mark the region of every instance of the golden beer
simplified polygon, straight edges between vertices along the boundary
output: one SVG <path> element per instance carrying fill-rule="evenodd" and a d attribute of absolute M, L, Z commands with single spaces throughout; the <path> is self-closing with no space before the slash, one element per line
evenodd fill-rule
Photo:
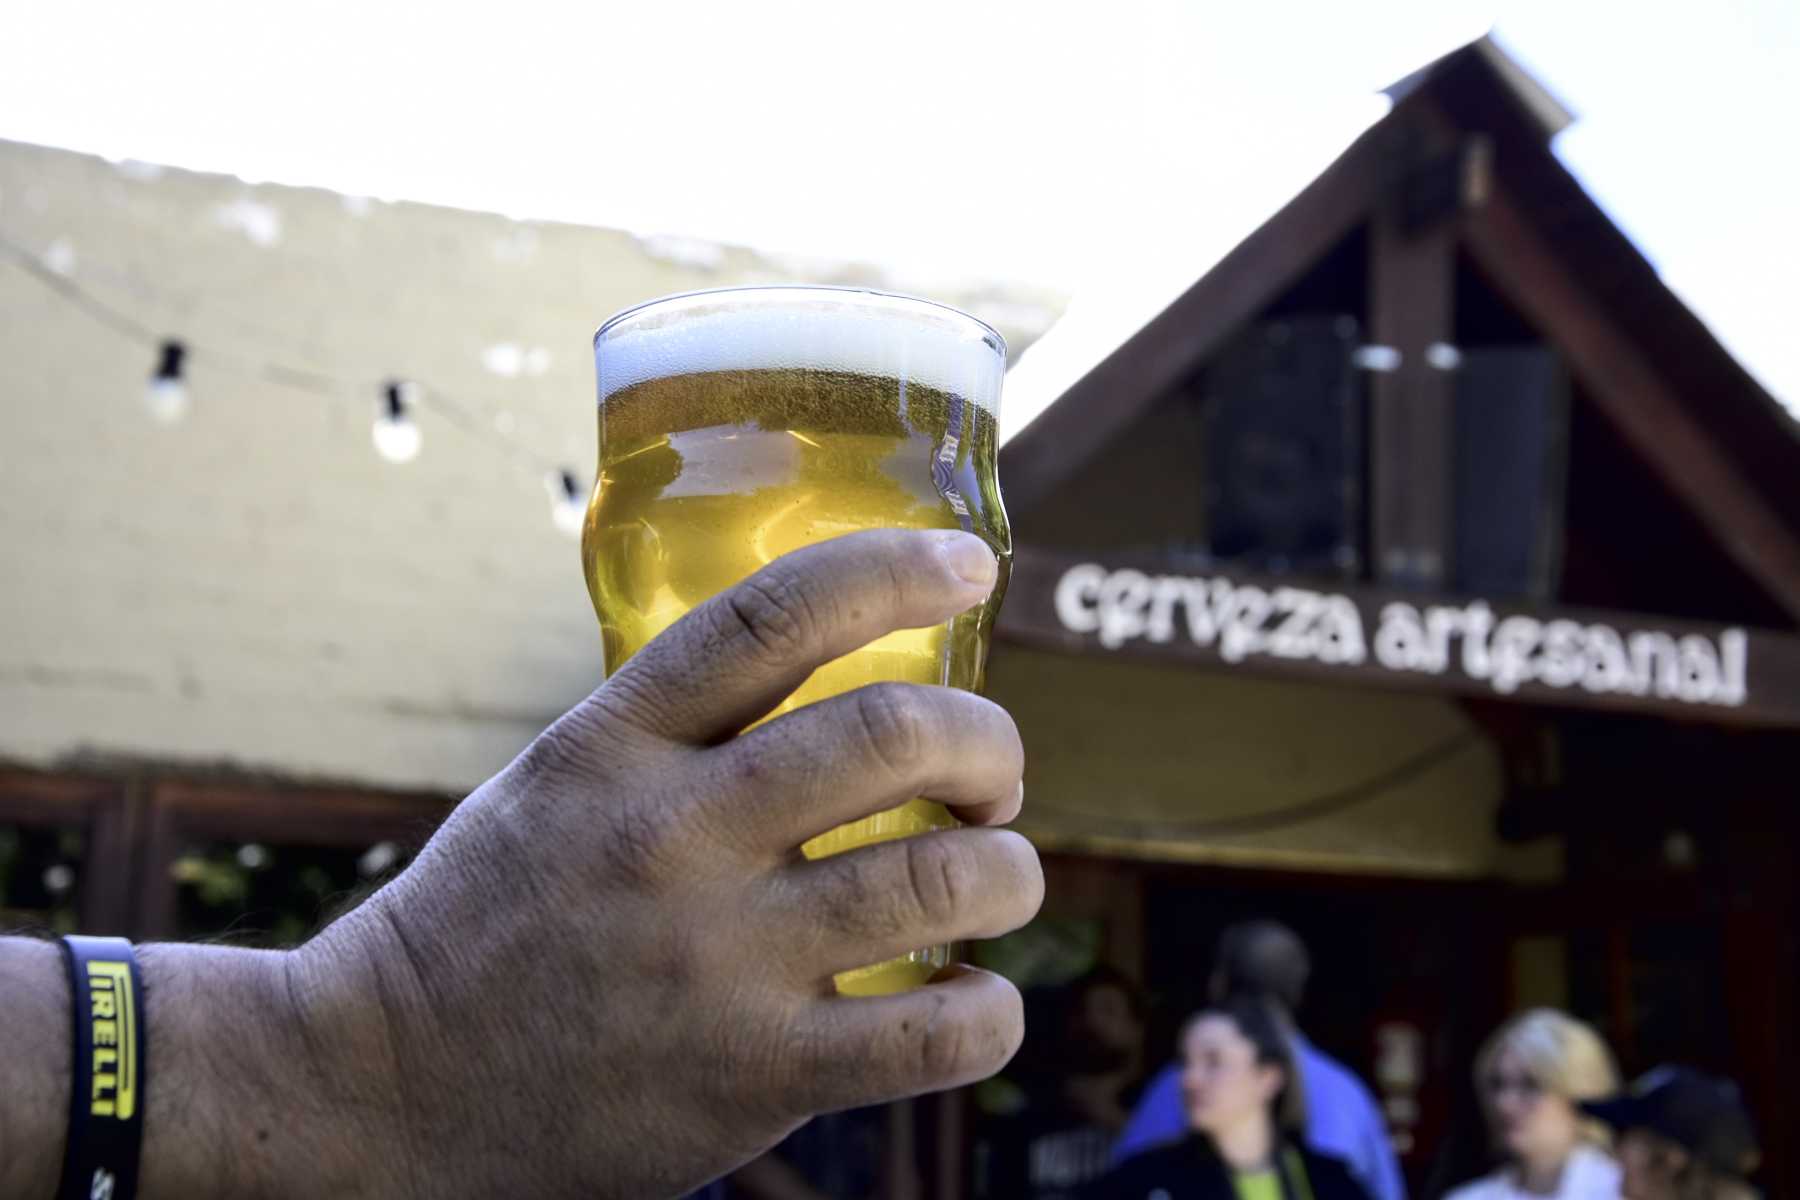
<path fill-rule="evenodd" d="M 820 668 L 770 716 L 881 680 L 980 689 L 990 635 L 1010 567 L 1011 543 L 996 478 L 996 410 L 1005 352 L 998 334 L 970 317 L 928 302 L 864 292 L 818 288 L 757 288 L 679 296 L 616 316 L 596 336 L 601 466 L 582 535 L 583 563 L 602 631 L 608 673 L 696 605 L 793 549 L 859 530 L 880 527 L 967 529 L 981 536 L 1001 559 L 1000 581 L 988 602 L 942 626 L 897 631 Z M 917 798 L 893 810 L 828 831 L 801 847 L 810 858 L 956 824 L 941 805 Z M 934 947 L 838 975 L 838 990 L 857 995 L 915 987 L 949 959 L 948 947 Z"/>

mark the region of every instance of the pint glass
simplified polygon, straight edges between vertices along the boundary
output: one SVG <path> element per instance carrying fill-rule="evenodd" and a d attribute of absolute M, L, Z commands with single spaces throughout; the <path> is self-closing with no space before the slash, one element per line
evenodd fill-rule
<path fill-rule="evenodd" d="M 933 302 L 867 291 L 816 287 L 764 287 L 695 293 L 658 300 L 617 314 L 595 334 L 600 468 L 581 539 L 586 579 L 599 617 L 608 674 L 690 609 L 789 551 L 858 530 L 880 527 L 963 529 L 979 535 L 999 556 L 999 582 L 986 603 L 940 626 L 894 632 L 820 668 L 770 716 L 881 680 L 980 689 L 992 627 L 1010 572 L 1011 541 L 996 479 L 997 411 L 1005 362 L 1003 338 L 981 321 Z M 811 858 L 955 825 L 942 805 L 916 798 L 892 810 L 824 832 L 800 847 Z M 839 992 L 871 995 L 915 987 L 950 958 L 941 945 L 837 975 Z"/>

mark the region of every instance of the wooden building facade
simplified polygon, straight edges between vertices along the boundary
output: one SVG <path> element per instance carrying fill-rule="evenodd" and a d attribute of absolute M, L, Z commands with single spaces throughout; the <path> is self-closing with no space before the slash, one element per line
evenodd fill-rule
<path fill-rule="evenodd" d="M 1155 1038 L 1200 994 L 1216 932 L 1234 917 L 1275 914 L 1306 936 L 1318 962 L 1304 1027 L 1363 1072 L 1384 1102 L 1416 1194 L 1430 1194 L 1478 1162 L 1469 1067 L 1475 1046 L 1508 1013 L 1533 1002 L 1564 1006 L 1602 1029 L 1628 1074 L 1676 1060 L 1734 1075 L 1763 1125 L 1770 1193 L 1800 1193 L 1788 1083 L 1799 1076 L 1800 899 L 1792 872 L 1800 795 L 1800 428 L 1680 303 L 1549 149 L 1568 114 L 1494 44 L 1482 40 L 1395 85 L 1391 112 L 1274 217 L 1062 397 L 1003 450 L 1001 472 L 1019 551 L 991 670 L 991 692 L 1017 716 L 1028 746 L 1027 828 L 1047 854 L 1051 884 L 1043 927 L 1085 930 L 1098 955 L 1145 982 L 1165 1018 Z"/>

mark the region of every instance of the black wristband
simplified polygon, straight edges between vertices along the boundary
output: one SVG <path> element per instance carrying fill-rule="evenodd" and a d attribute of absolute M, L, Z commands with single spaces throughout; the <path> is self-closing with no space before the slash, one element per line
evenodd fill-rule
<path fill-rule="evenodd" d="M 137 1188 L 145 1093 L 147 1043 L 141 982 L 131 943 L 125 939 L 73 936 L 61 938 L 72 987 L 73 1062 L 70 1114 L 59 1200 L 133 1200 Z"/>

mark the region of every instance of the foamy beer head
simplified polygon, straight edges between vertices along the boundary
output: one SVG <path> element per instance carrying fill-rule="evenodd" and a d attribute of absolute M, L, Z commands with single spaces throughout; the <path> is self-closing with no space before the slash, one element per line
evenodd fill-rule
<path fill-rule="evenodd" d="M 982 537 L 1001 559 L 1000 583 L 987 604 L 940 627 L 895 632 L 820 669 L 774 714 L 873 682 L 895 680 L 979 689 L 989 638 L 1007 576 L 1012 546 L 996 478 L 997 409 L 1005 361 L 1004 342 L 992 328 L 947 306 L 847 288 L 739 288 L 674 297 L 620 313 L 596 334 L 600 468 L 583 535 L 583 563 L 601 625 L 608 673 L 694 606 L 790 550 L 859 530 L 881 527 L 966 529 Z M 918 799 L 888 813 L 823 834 L 804 846 L 814 857 L 954 823 L 940 806 Z M 914 985 L 949 958 L 946 947 L 839 975 L 840 991 L 889 991 Z"/>

